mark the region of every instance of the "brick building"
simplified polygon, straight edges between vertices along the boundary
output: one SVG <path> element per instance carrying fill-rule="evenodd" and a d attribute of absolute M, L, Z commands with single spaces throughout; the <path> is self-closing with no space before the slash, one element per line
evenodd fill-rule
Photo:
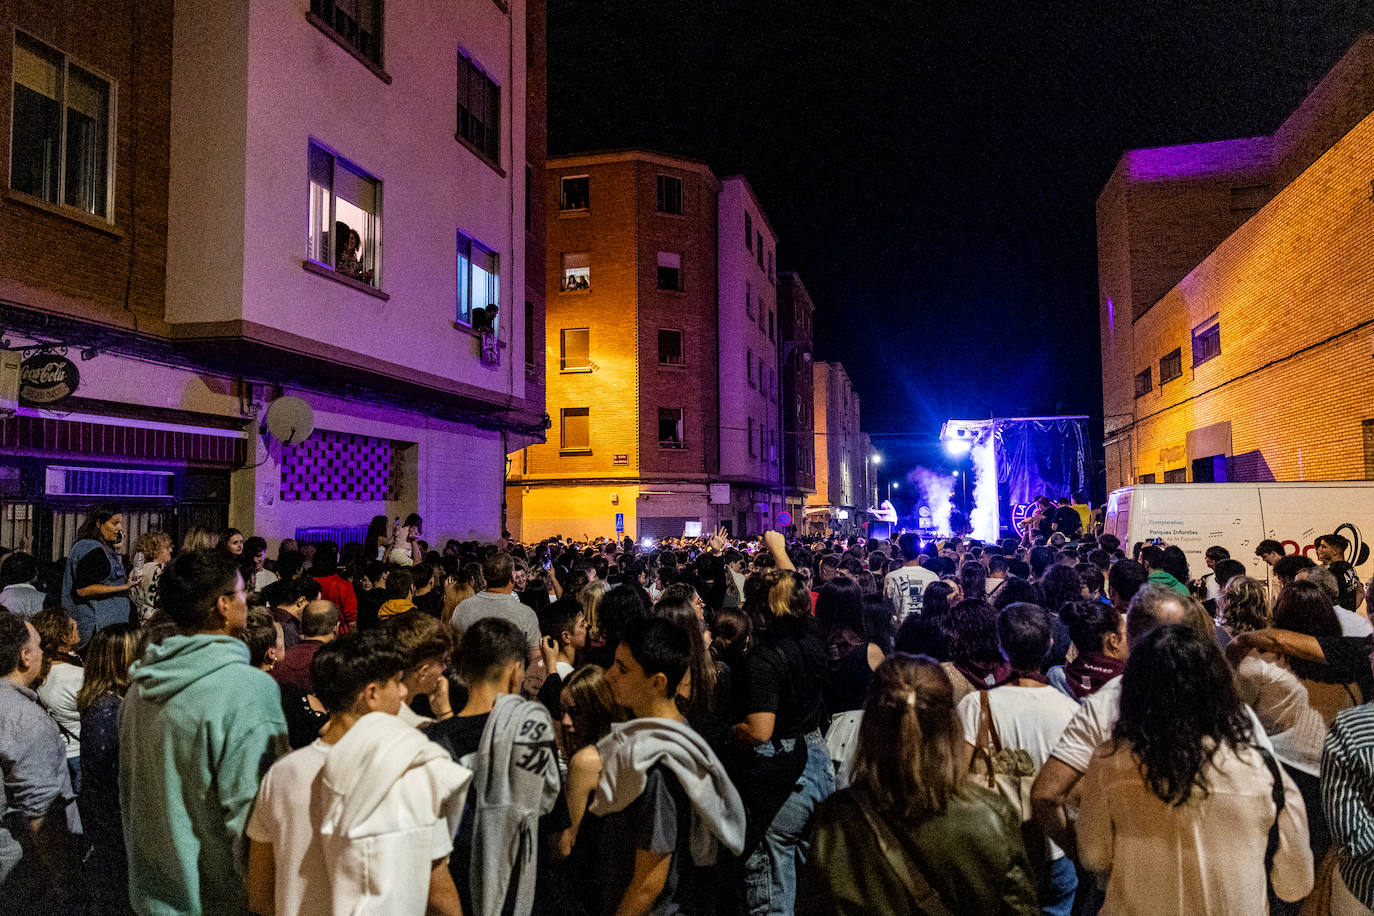
<path fill-rule="evenodd" d="M 1359 40 L 1272 135 L 1125 153 L 1097 202 L 1107 489 L 1135 482 L 1357 479 L 1374 476 L 1374 385 L 1353 369 L 1368 359 L 1374 339 L 1374 265 L 1367 256 L 1374 242 L 1374 116 L 1374 36 Z"/>
<path fill-rule="evenodd" d="M 834 530 L 846 535 L 861 533 L 868 507 L 871 449 L 865 446 L 866 435 L 860 431 L 860 400 L 842 363 L 817 361 L 812 364 L 815 472 L 815 492 L 806 498 L 807 530 L 818 533 Z"/>
<path fill-rule="evenodd" d="M 0 107 L 0 145 L 11 176 L 0 205 L 0 236 L 12 241 L 0 263 L 0 326 L 8 347 L 40 360 L 79 356 L 80 386 L 60 405 L 21 400 L 0 423 L 0 544 L 31 534 L 39 553 L 58 557 L 90 504 L 113 501 L 125 509 L 127 531 L 233 525 L 273 540 L 315 528 L 347 541 L 375 515 L 422 514 L 428 540 L 499 535 L 504 455 L 543 435 L 540 352 L 525 358 L 526 322 L 539 325 L 539 294 L 522 296 L 525 250 L 540 224 L 526 219 L 524 167 L 543 168 L 543 0 L 464 0 L 442 15 L 408 4 L 251 3 L 242 8 L 163 2 L 69 2 L 4 6 L 0 80 L 11 95 Z M 302 397 L 313 410 L 314 435 L 288 447 L 262 432 L 265 410 L 284 395 Z M 500 306 L 493 332 L 481 330 L 488 304 Z"/>
<path fill-rule="evenodd" d="M 778 318 L 781 349 L 782 455 L 786 507 L 799 531 L 803 526 L 806 498 L 816 492 L 815 439 L 814 418 L 815 412 L 812 362 L 814 350 L 813 329 L 815 306 L 800 277 L 791 271 L 778 274 Z"/>
<path fill-rule="evenodd" d="M 511 456 L 507 493 L 513 535 L 527 541 L 554 535 L 614 536 L 618 516 L 622 534 L 637 538 L 672 536 L 721 524 L 736 533 L 753 534 L 772 526 L 783 503 L 779 390 L 775 237 L 752 190 L 741 176 L 718 179 L 704 163 L 645 151 L 624 151 L 553 158 L 547 167 L 547 398 L 553 427 L 546 442 Z"/>

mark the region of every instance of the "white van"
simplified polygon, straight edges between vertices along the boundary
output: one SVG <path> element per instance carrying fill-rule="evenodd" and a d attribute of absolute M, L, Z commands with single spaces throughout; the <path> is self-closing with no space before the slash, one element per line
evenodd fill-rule
<path fill-rule="evenodd" d="M 1266 579 L 1270 570 L 1254 553 L 1259 541 L 1270 538 L 1282 542 L 1286 553 L 1300 553 L 1316 561 L 1314 540 L 1323 534 L 1339 533 L 1351 542 L 1345 558 L 1355 565 L 1361 580 L 1367 583 L 1374 567 L 1370 562 L 1370 547 L 1362 532 L 1367 528 L 1374 533 L 1374 481 L 1333 481 L 1325 482 L 1280 482 L 1147 484 L 1122 487 L 1109 494 L 1103 530 L 1118 537 L 1129 558 L 1135 544 L 1157 538 L 1184 549 L 1193 578 L 1207 572 L 1203 551 L 1218 544 L 1246 566 L 1249 576 Z"/>

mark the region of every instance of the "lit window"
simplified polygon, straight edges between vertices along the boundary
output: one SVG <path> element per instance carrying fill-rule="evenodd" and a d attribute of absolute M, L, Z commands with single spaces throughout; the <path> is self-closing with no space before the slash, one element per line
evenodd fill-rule
<path fill-rule="evenodd" d="M 562 254 L 562 275 L 560 279 L 560 291 L 566 291 L 590 290 L 590 277 L 589 254 L 585 252 L 573 252 Z"/>
<path fill-rule="evenodd" d="M 591 363 L 589 353 L 589 329 L 561 329 L 560 334 L 560 371 L 585 371 L 591 369 Z"/>
<path fill-rule="evenodd" d="M 310 198 L 310 259 L 353 279 L 379 286 L 381 183 L 348 161 L 311 141 L 309 148 Z"/>
<path fill-rule="evenodd" d="M 685 364 L 683 350 L 682 331 L 673 329 L 658 329 L 658 343 L 659 363 L 663 365 L 680 366 Z"/>
<path fill-rule="evenodd" d="M 1181 349 L 1176 349 L 1159 360 L 1159 381 L 1161 386 L 1166 383 L 1181 376 Z"/>
<path fill-rule="evenodd" d="M 379 66 L 382 60 L 381 24 L 383 20 L 382 11 L 382 0 L 311 0 L 311 11 L 323 21 L 338 37 L 343 43 L 357 51 L 364 58 Z"/>
<path fill-rule="evenodd" d="M 681 255 L 673 252 L 657 252 L 657 288 L 661 290 L 676 290 L 681 291 L 683 287 L 682 282 Z"/>
<path fill-rule="evenodd" d="M 586 450 L 590 449 L 589 440 L 589 408 L 580 407 L 578 408 L 565 408 L 560 411 L 560 448 L 564 450 Z"/>
<path fill-rule="evenodd" d="M 1195 367 L 1204 363 L 1219 355 L 1221 351 L 1220 326 L 1216 316 L 1213 316 L 1194 330 L 1192 337 L 1193 366 Z"/>
<path fill-rule="evenodd" d="M 71 207 L 107 219 L 110 212 L 110 158 L 111 84 L 51 49 L 16 32 L 13 61 L 14 85 L 10 184 L 13 189 L 51 203 Z"/>
<path fill-rule="evenodd" d="M 565 211 L 582 210 L 589 210 L 589 176 L 584 175 L 561 178 L 560 209 Z"/>
<path fill-rule="evenodd" d="M 660 448 L 679 449 L 684 448 L 684 437 L 683 432 L 684 412 L 682 408 L 660 408 L 658 410 L 658 435 Z"/>
<path fill-rule="evenodd" d="M 460 51 L 458 55 L 457 74 L 457 107 L 458 137 L 470 144 L 479 154 L 494 163 L 499 157 L 500 88 L 476 64 L 472 59 Z"/>
<path fill-rule="evenodd" d="M 676 177 L 663 175 L 657 175 L 657 211 L 661 213 L 681 215 L 683 210 L 682 180 Z"/>
<path fill-rule="evenodd" d="M 476 315 L 476 311 L 483 310 L 495 315 L 492 306 L 499 306 L 499 283 L 498 258 L 497 254 L 459 231 L 457 235 L 457 319 L 462 323 L 495 331 L 498 323 Z"/>

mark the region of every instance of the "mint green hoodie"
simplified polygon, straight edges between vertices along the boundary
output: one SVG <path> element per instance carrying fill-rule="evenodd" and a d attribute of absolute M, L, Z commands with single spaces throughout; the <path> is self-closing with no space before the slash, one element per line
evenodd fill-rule
<path fill-rule="evenodd" d="M 287 731 L 277 685 L 269 675 L 250 666 L 248 649 L 240 639 L 221 635 L 177 635 L 151 647 L 130 669 L 131 687 L 121 707 L 119 791 L 129 863 L 130 902 L 139 914 L 241 913 L 246 911 L 244 827 L 266 768 L 287 750 Z"/>

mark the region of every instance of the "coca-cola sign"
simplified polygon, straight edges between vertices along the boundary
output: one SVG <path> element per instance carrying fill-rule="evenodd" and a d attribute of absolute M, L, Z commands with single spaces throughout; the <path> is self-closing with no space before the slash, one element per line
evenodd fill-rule
<path fill-rule="evenodd" d="M 75 392 L 79 385 L 79 372 L 75 363 L 63 356 L 44 352 L 28 358 L 21 363 L 20 401 L 30 405 L 49 405 L 61 402 Z"/>

